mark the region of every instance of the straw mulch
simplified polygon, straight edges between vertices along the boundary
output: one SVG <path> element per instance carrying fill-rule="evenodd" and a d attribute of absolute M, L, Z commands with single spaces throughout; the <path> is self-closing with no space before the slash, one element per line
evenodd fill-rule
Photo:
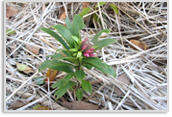
<path fill-rule="evenodd" d="M 104 5 L 95 9 L 95 3 L 88 3 L 91 10 L 88 14 L 84 16 L 85 28 L 81 30 L 81 35 L 83 40 L 88 35 L 90 40 L 99 31 L 103 29 L 109 29 L 112 31 L 107 35 L 106 33 L 100 37 L 101 39 L 108 38 L 116 39 L 117 42 L 101 49 L 97 54 L 102 60 L 113 68 L 116 72 L 118 78 L 114 78 L 96 70 L 96 69 L 89 70 L 85 69 L 86 75 L 86 80 L 92 81 L 92 94 L 84 93 L 84 99 L 81 101 L 94 105 L 98 105 L 98 110 L 167 110 L 167 2 L 145 2 L 129 3 L 121 2 L 119 3 L 107 3 Z M 45 84 L 41 85 L 36 84 L 35 79 L 37 77 L 46 77 L 47 70 L 44 70 L 38 73 L 38 69 L 41 63 L 49 58 L 45 56 L 53 54 L 57 51 L 55 50 L 62 48 L 62 45 L 49 35 L 38 29 L 43 26 L 48 28 L 56 24 L 65 24 L 64 19 L 67 16 L 72 21 L 74 15 L 81 12 L 85 3 L 69 3 L 48 2 L 44 3 L 40 2 L 32 2 L 30 3 L 25 2 L 21 3 L 7 3 L 6 30 L 9 29 L 15 30 L 15 33 L 6 35 L 6 110 L 32 110 L 34 106 L 40 104 L 48 107 L 54 110 L 64 110 L 71 109 L 60 103 L 64 100 L 70 102 L 74 101 L 75 97 L 72 91 L 68 90 L 66 94 L 60 99 L 56 101 L 53 93 L 58 89 L 51 89 L 49 85 Z M 29 66 L 29 71 L 20 71 L 17 67 L 20 63 Z M 65 73 L 59 71 L 53 83 L 54 82 L 64 77 Z M 117 14 L 111 9 L 110 4 L 114 4 L 117 7 L 119 14 Z M 93 13 L 97 14 L 100 22 L 95 21 L 93 17 Z M 138 46 L 134 45 L 132 40 L 137 41 L 143 45 Z"/>

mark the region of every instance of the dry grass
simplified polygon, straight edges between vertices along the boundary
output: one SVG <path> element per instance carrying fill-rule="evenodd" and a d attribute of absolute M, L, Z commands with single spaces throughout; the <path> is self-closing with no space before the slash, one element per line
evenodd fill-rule
<path fill-rule="evenodd" d="M 110 37 L 117 40 L 117 43 L 107 46 L 97 53 L 103 61 L 112 67 L 116 72 L 118 77 L 119 75 L 124 74 L 128 77 L 130 81 L 129 85 L 124 84 L 117 79 L 106 75 L 94 69 L 90 70 L 85 69 L 86 73 L 86 80 L 95 80 L 99 79 L 103 81 L 103 83 L 99 83 L 92 86 L 93 90 L 93 94 L 84 94 L 84 98 L 91 103 L 98 104 L 100 110 L 167 110 L 167 28 L 167 2 L 141 2 L 139 3 L 113 3 L 118 7 L 119 15 L 110 12 L 108 3 L 102 7 L 100 7 L 96 10 L 90 5 L 92 11 L 83 18 L 86 19 L 91 17 L 92 13 L 96 13 L 102 22 L 102 24 L 89 20 L 93 24 L 85 26 L 87 27 L 81 31 L 82 38 L 86 37 L 88 34 L 90 39 L 94 36 L 97 31 L 108 28 L 112 30 L 111 33 L 102 38 Z M 61 4 L 56 2 L 44 3 L 39 3 L 35 2 L 33 3 L 24 3 L 26 6 L 22 8 L 19 13 L 10 19 L 11 20 L 6 19 L 6 29 L 12 29 L 16 31 L 16 34 L 6 36 L 6 109 L 8 109 L 11 104 L 18 100 L 21 100 L 29 103 L 17 109 L 18 110 L 32 110 L 32 107 L 38 104 L 46 105 L 55 110 L 63 110 L 67 108 L 61 106 L 57 100 L 56 102 L 53 94 L 55 90 L 51 90 L 44 85 L 40 86 L 35 83 L 34 78 L 38 76 L 45 76 L 46 70 L 37 73 L 40 64 L 47 59 L 46 56 L 49 55 L 54 54 L 56 49 L 63 48 L 54 38 L 43 32 L 38 28 L 42 26 L 49 27 L 58 24 L 65 24 L 64 20 L 59 20 L 57 16 L 58 16 L 61 7 L 65 6 L 66 13 L 71 21 L 72 17 L 82 11 L 82 3 L 72 3 L 70 6 L 69 3 L 63 3 Z M 27 65 L 31 67 L 35 70 L 35 74 L 25 74 L 17 70 L 16 65 L 16 61 Z M 137 50 L 132 49 L 129 45 L 133 44 L 129 41 L 132 39 L 136 39 L 147 44 L 149 48 L 148 50 L 142 50 L 136 46 Z M 40 54 L 36 55 L 27 49 L 24 44 L 28 44 L 36 46 L 40 48 Z M 118 96 L 115 91 L 115 88 L 120 88 L 124 95 Z M 66 98 L 71 101 L 73 100 L 72 92 L 68 91 Z M 56 79 L 63 78 L 65 74 L 60 72 L 56 77 Z M 42 7 L 45 3 L 47 6 L 44 12 L 42 12 Z M 7 3 L 8 7 L 13 3 Z"/>

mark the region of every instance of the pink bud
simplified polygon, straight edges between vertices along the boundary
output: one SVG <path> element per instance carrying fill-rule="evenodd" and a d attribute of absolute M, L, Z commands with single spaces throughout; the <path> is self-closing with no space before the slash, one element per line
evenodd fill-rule
<path fill-rule="evenodd" d="M 92 51 L 96 49 L 94 48 L 89 48 L 89 50 L 93 50 Z"/>
<path fill-rule="evenodd" d="M 94 51 L 93 51 L 89 49 L 90 50 L 86 50 L 86 53 L 94 53 Z"/>
<path fill-rule="evenodd" d="M 81 45 L 84 45 L 87 41 L 88 39 L 88 35 L 84 40 L 84 42 L 83 40 Z"/>
<path fill-rule="evenodd" d="M 83 45 L 82 50 L 83 50 L 87 49 L 87 45 Z"/>
<path fill-rule="evenodd" d="M 85 43 L 88 39 L 88 35 L 84 40 Z"/>
<path fill-rule="evenodd" d="M 94 57 L 94 54 L 89 54 L 90 57 Z"/>
<path fill-rule="evenodd" d="M 89 57 L 89 54 L 87 53 L 82 54 L 86 57 Z"/>

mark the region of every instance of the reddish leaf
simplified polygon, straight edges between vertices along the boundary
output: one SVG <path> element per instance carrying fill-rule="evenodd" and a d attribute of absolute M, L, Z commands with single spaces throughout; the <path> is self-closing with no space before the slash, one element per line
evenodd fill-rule
<path fill-rule="evenodd" d="M 139 46 L 141 48 L 144 50 L 145 50 L 149 49 L 148 45 L 144 43 L 141 42 Z"/>
<path fill-rule="evenodd" d="M 134 39 L 130 40 L 131 43 L 139 47 L 139 46 L 141 42 L 137 40 L 132 40 Z M 135 46 L 134 48 L 131 44 L 130 46 L 135 49 Z"/>
<path fill-rule="evenodd" d="M 14 110 L 23 106 L 27 104 L 29 102 L 25 103 L 22 101 L 19 100 L 15 102 L 16 103 L 11 104 L 9 108 L 8 107 L 9 110 L 12 109 Z"/>
<path fill-rule="evenodd" d="M 90 81 L 91 85 L 95 85 L 96 84 L 104 82 L 101 80 L 96 80 L 94 81 Z"/>
<path fill-rule="evenodd" d="M 9 16 L 13 16 L 17 14 L 18 12 L 18 11 L 15 7 L 11 6 L 9 6 L 6 10 L 6 17 L 9 18 L 11 17 Z"/>
<path fill-rule="evenodd" d="M 39 52 L 40 47 L 39 49 L 39 47 L 28 44 L 26 44 L 26 49 L 27 49 L 33 53 L 37 55 Z"/>
<path fill-rule="evenodd" d="M 62 105 L 70 109 L 71 110 L 97 110 L 98 109 L 98 105 L 96 105 L 82 101 L 66 102 L 66 101 L 62 103 Z"/>
<path fill-rule="evenodd" d="M 83 2 L 82 7 L 82 8 L 89 7 L 89 4 L 91 3 L 87 2 Z"/>
<path fill-rule="evenodd" d="M 61 20 L 64 20 L 66 17 L 66 13 L 64 7 L 61 7 L 60 10 L 61 10 L 59 16 L 58 14 L 58 18 Z"/>
<path fill-rule="evenodd" d="M 121 75 L 116 78 L 121 82 L 127 85 L 129 85 L 129 78 L 124 74 Z M 119 96 L 121 96 L 123 93 L 119 88 L 115 86 L 114 92 Z"/>
<path fill-rule="evenodd" d="M 130 39 L 130 42 L 144 50 L 145 50 L 149 49 L 148 45 L 137 40 L 132 39 L 131 41 Z M 130 46 L 134 49 L 136 48 L 131 45 Z"/>
<path fill-rule="evenodd" d="M 57 70 L 49 69 L 46 75 L 46 80 L 45 80 L 47 83 L 48 85 L 48 81 L 49 79 L 49 83 L 50 85 L 51 81 L 53 81 L 58 71 Z"/>

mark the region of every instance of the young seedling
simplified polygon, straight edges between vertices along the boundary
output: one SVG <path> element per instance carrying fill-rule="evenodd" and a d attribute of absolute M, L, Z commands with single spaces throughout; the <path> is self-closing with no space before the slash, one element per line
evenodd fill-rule
<path fill-rule="evenodd" d="M 54 88 L 58 87 L 58 89 L 55 93 L 57 99 L 64 95 L 67 91 L 69 89 L 75 90 L 76 96 L 78 100 L 81 100 L 83 96 L 83 91 L 87 92 L 92 93 L 92 87 L 90 82 L 85 80 L 84 81 L 85 75 L 85 71 L 84 73 L 83 67 L 87 67 L 85 68 L 90 69 L 94 67 L 101 71 L 114 77 L 116 77 L 116 73 L 115 72 L 110 66 L 105 63 L 103 63 L 101 59 L 97 58 L 94 54 L 97 50 L 110 44 L 112 44 L 116 42 L 116 40 L 109 38 L 98 41 L 98 37 L 104 32 L 109 34 L 110 30 L 106 29 L 99 32 L 95 35 L 91 41 L 90 43 L 88 40 L 89 36 L 87 36 L 83 41 L 81 38 L 80 34 L 80 30 L 85 27 L 83 20 L 79 15 L 75 15 L 73 19 L 73 23 L 72 24 L 68 18 L 65 19 L 65 20 L 67 27 L 66 27 L 62 25 L 58 25 L 52 26 L 55 30 L 56 29 L 61 36 L 60 36 L 56 33 L 48 28 L 42 27 L 41 30 L 51 35 L 52 36 L 63 45 L 64 49 L 58 50 L 58 53 L 51 56 L 53 60 L 47 60 L 42 63 L 39 68 L 39 72 L 40 71 L 47 68 L 56 70 L 66 72 L 67 74 L 64 78 L 51 85 L 53 89 Z M 76 78 L 77 82 L 71 81 L 72 77 Z M 74 89 L 72 88 L 75 84 L 76 88 Z"/>

